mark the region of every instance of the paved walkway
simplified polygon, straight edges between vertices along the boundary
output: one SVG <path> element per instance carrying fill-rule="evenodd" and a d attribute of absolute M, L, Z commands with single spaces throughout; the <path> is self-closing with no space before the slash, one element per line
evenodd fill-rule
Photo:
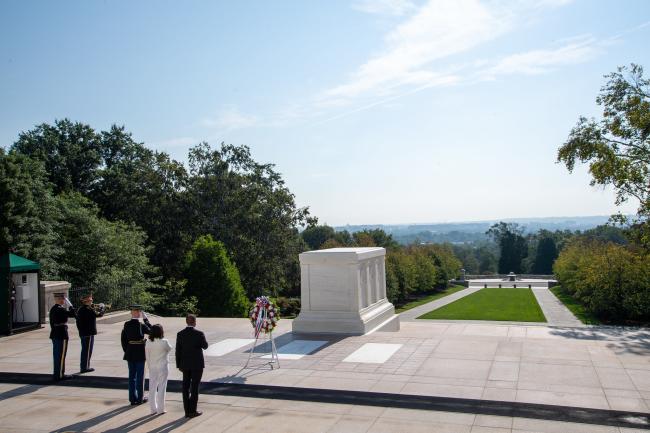
<path fill-rule="evenodd" d="M 557 327 L 434 322 L 424 320 L 403 322 L 400 332 L 377 332 L 365 336 L 297 335 L 290 332 L 291 320 L 281 320 L 274 337 L 281 354 L 292 344 L 298 349 L 295 354 L 288 353 L 281 360 L 281 368 L 273 370 L 242 371 L 250 349 L 251 327 L 247 319 L 199 319 L 198 327 L 204 331 L 217 356 L 206 356 L 205 381 L 348 390 L 548 404 L 650 413 L 650 330 L 604 327 L 564 328 Z M 0 339 L 0 371 L 46 373 L 51 371 L 51 345 L 46 328 Z M 92 364 L 96 370 L 93 375 L 125 378 L 127 371 L 119 341 L 122 323 L 98 325 Z M 151 317 L 152 322 L 163 324 L 166 335 L 173 345 L 176 333 L 184 327 L 184 319 Z M 78 372 L 80 345 L 72 329 L 66 372 Z M 377 359 L 350 362 L 351 355 L 365 348 L 377 354 Z M 171 357 L 170 379 L 180 379 L 181 375 L 174 367 L 173 353 Z M 301 353 L 300 348 L 316 342 L 325 342 L 314 350 Z"/>
<path fill-rule="evenodd" d="M 167 413 L 159 416 L 150 416 L 148 404 L 133 407 L 125 404 L 126 391 L 69 387 L 0 384 L 0 431 L 15 433 L 99 432 L 122 433 L 165 433 L 169 432 L 216 433 L 224 432 L 229 433 L 271 432 L 278 433 L 533 433 L 638 433 L 642 430 L 616 427 L 512 417 L 448 412 L 324 403 L 303 402 L 211 395 L 200 395 L 199 408 L 204 414 L 200 417 L 190 420 L 183 417 L 181 394 L 167 393 Z"/>
<path fill-rule="evenodd" d="M 414 321 L 418 317 L 431 311 L 437 309 L 478 291 L 481 288 L 467 288 L 457 292 L 411 309 L 400 313 L 400 321 Z"/>
<path fill-rule="evenodd" d="M 585 325 L 571 313 L 571 311 L 547 288 L 531 288 L 547 320 L 548 325 L 552 326 L 573 327 L 584 327 Z"/>

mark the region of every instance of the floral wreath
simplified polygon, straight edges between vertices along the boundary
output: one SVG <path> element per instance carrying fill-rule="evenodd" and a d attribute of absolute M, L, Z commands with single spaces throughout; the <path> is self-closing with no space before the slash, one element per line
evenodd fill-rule
<path fill-rule="evenodd" d="M 256 339 L 262 331 L 264 334 L 271 333 L 276 326 L 279 319 L 279 312 L 275 305 L 265 295 L 260 297 L 256 298 L 255 306 L 250 310 L 250 320 L 253 327 Z"/>

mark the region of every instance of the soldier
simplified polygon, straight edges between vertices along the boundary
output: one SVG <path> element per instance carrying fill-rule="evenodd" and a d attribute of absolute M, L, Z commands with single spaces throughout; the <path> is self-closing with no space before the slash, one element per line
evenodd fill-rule
<path fill-rule="evenodd" d="M 148 401 L 144 396 L 144 377 L 145 353 L 145 334 L 150 334 L 150 324 L 145 313 L 140 305 L 131 305 L 131 319 L 125 323 L 121 335 L 121 342 L 124 353 L 123 359 L 128 362 L 129 378 L 129 400 L 132 405 L 138 405 Z M 138 321 L 142 316 L 144 323 Z"/>
<path fill-rule="evenodd" d="M 96 318 L 104 315 L 104 304 L 99 304 L 99 311 L 95 311 L 92 306 L 93 300 L 92 293 L 86 293 L 81 298 L 82 305 L 77 311 L 76 324 L 78 329 L 81 342 L 80 373 L 85 373 L 95 371 L 90 366 L 90 361 L 92 354 L 94 343 L 94 337 L 97 333 L 96 324 Z"/>
<path fill-rule="evenodd" d="M 59 292 L 53 294 L 55 302 L 49 313 L 49 318 L 51 329 L 50 335 L 53 345 L 53 379 L 56 381 L 73 378 L 69 375 L 65 375 L 65 362 L 67 351 L 69 337 L 67 323 L 69 317 L 75 317 L 75 312 L 73 307 L 69 300 L 65 297 L 65 293 Z"/>

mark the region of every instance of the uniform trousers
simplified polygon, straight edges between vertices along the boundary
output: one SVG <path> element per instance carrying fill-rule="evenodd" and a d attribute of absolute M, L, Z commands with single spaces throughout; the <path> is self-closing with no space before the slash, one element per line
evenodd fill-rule
<path fill-rule="evenodd" d="M 156 366 L 149 365 L 149 400 L 151 411 L 151 413 L 156 413 L 160 414 L 165 412 L 165 399 L 168 376 L 169 371 L 167 363 L 163 365 L 154 365 Z"/>
<path fill-rule="evenodd" d="M 65 361 L 67 353 L 68 339 L 52 339 L 53 347 L 53 378 L 56 380 L 61 379 L 65 374 Z"/>
<path fill-rule="evenodd" d="M 94 335 L 80 337 L 81 341 L 81 349 L 80 366 L 80 370 L 83 371 L 90 369 L 90 361 L 92 354 L 94 343 Z"/>
<path fill-rule="evenodd" d="M 129 376 L 128 380 L 129 386 L 129 401 L 132 403 L 142 403 L 144 396 L 144 371 L 145 361 L 128 361 L 128 368 Z"/>

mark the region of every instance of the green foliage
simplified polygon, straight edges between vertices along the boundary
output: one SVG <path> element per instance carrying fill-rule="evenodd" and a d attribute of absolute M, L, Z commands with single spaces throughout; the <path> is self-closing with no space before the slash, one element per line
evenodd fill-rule
<path fill-rule="evenodd" d="M 298 297 L 293 298 L 285 297 L 279 297 L 271 300 L 278 307 L 280 312 L 280 316 L 284 318 L 294 318 L 300 313 L 301 299 Z"/>
<path fill-rule="evenodd" d="M 540 231 L 540 233 L 537 237 L 537 242 L 534 261 L 531 270 L 533 274 L 540 274 L 547 275 L 552 274 L 552 266 L 558 255 L 558 250 L 555 241 L 550 232 L 546 231 Z"/>
<path fill-rule="evenodd" d="M 639 200 L 638 215 L 643 222 L 650 214 L 650 139 L 650 80 L 644 78 L 643 67 L 631 63 L 630 67 L 619 67 L 617 71 L 605 76 L 608 81 L 601 89 L 596 101 L 603 109 L 601 120 L 581 118 L 571 131 L 567 140 L 558 150 L 557 161 L 564 163 L 568 170 L 572 171 L 577 163 L 588 163 L 593 185 L 611 185 L 616 193 L 616 205 L 622 204 L 631 198 Z M 638 227 L 641 232 L 640 239 L 647 248 L 650 243 L 650 230 L 645 222 Z"/>
<path fill-rule="evenodd" d="M 101 158 L 100 143 L 97 135 L 91 127 L 78 122 L 74 123 L 67 119 L 55 121 L 55 125 L 42 124 L 29 131 L 21 133 L 18 139 L 11 148 L 12 152 L 23 154 L 43 162 L 50 181 L 54 186 L 54 193 L 77 191 L 85 194 L 89 193 L 98 176 L 98 169 L 102 162 Z"/>
<path fill-rule="evenodd" d="M 498 272 L 502 274 L 506 274 L 510 272 L 519 273 L 523 272 L 522 261 L 527 257 L 528 251 L 528 245 L 526 239 L 522 236 L 523 230 L 515 223 L 510 223 L 500 222 L 493 225 L 486 233 L 494 239 L 499 246 L 500 253 L 498 264 Z"/>
<path fill-rule="evenodd" d="M 320 249 L 323 244 L 328 240 L 334 238 L 335 232 L 333 228 L 329 226 L 325 225 L 314 225 L 306 228 L 301 234 L 303 239 L 311 250 L 316 250 Z"/>
<path fill-rule="evenodd" d="M 62 253 L 58 241 L 59 237 L 56 231 L 57 210 L 55 200 L 50 192 L 51 186 L 47 179 L 47 174 L 42 163 L 31 159 L 23 155 L 7 154 L 3 152 L 0 157 L 0 253 L 7 252 L 10 248 L 17 254 L 39 262 L 42 267 L 42 277 L 51 278 L 58 276 L 58 267 L 57 258 Z"/>
<path fill-rule="evenodd" d="M 495 288 L 483 289 L 421 316 L 417 319 L 478 320 L 510 321 L 525 322 L 546 322 L 546 319 L 531 289 Z"/>
<path fill-rule="evenodd" d="M 154 297 L 154 308 L 157 313 L 164 316 L 182 317 L 189 313 L 198 314 L 201 312 L 198 308 L 198 299 L 194 296 L 188 296 L 187 291 L 187 280 L 181 280 L 171 279 L 166 281 L 159 291 Z"/>
<path fill-rule="evenodd" d="M 601 320 L 614 322 L 635 321 L 650 321 L 650 255 L 644 250 L 637 249 L 611 243 L 577 237 L 560 254 L 554 265 L 554 272 L 565 291 L 574 297 Z"/>
<path fill-rule="evenodd" d="M 215 317 L 245 317 L 248 310 L 248 301 L 240 280 L 238 269 L 228 257 L 225 246 L 222 242 L 214 240 L 211 235 L 198 237 L 186 257 L 184 271 L 187 282 L 187 294 L 198 298 L 198 307 L 204 316 Z"/>
<path fill-rule="evenodd" d="M 464 286 L 451 286 L 447 288 L 439 291 L 435 291 L 418 298 L 417 300 L 408 302 L 396 308 L 396 313 L 400 313 L 425 304 L 441 298 L 452 294 L 464 289 Z"/>
<path fill-rule="evenodd" d="M 133 224 L 125 223 L 120 221 L 112 222 L 99 217 L 97 208 L 93 202 L 76 193 L 57 196 L 59 220 L 56 227 L 60 237 L 60 243 L 64 253 L 58 258 L 61 278 L 70 282 L 73 286 L 90 287 L 96 290 L 97 298 L 101 298 L 101 291 L 105 292 L 117 287 L 129 287 L 134 301 L 143 302 L 148 299 L 147 292 L 153 285 L 152 276 L 156 275 L 156 270 L 150 263 L 148 257 L 149 248 L 145 246 L 146 236 L 142 230 Z"/>
<path fill-rule="evenodd" d="M 296 228 L 304 223 L 315 224 L 306 208 L 297 208 L 293 196 L 271 164 L 259 164 L 252 159 L 249 148 L 221 144 L 221 148 L 213 149 L 205 142 L 191 149 L 189 157 L 190 175 L 188 189 L 191 226 L 194 237 L 204 234 L 210 234 L 216 239 L 221 240 L 230 252 L 241 274 L 243 284 L 250 299 L 262 294 L 273 295 L 280 293 L 285 288 L 298 285 L 299 281 L 288 281 L 287 270 L 296 266 L 299 253 L 303 251 L 304 243 Z"/>

